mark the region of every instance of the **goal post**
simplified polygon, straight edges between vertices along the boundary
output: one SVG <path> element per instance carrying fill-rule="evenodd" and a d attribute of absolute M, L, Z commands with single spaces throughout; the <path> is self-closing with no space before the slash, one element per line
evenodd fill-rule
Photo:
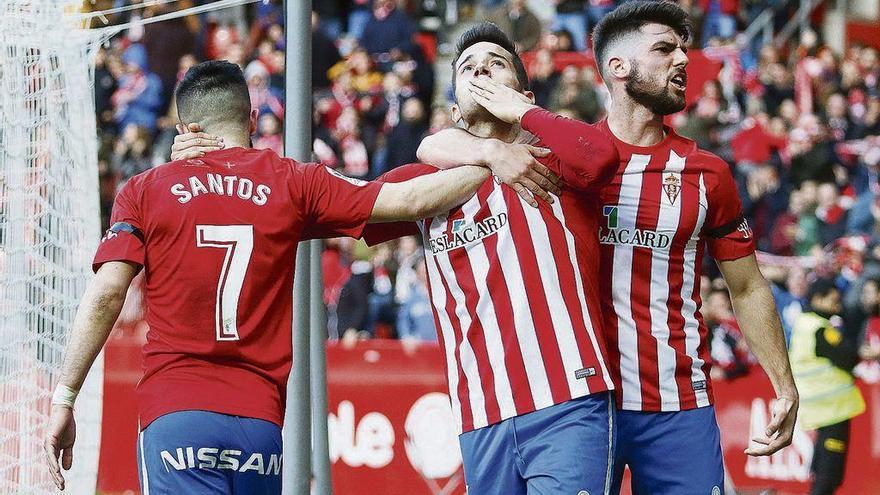
<path fill-rule="evenodd" d="M 0 3 L 0 493 L 48 494 L 57 492 L 45 466 L 42 439 L 49 414 L 51 396 L 62 364 L 63 352 L 80 298 L 90 277 L 90 260 L 100 236 L 96 129 L 92 79 L 93 54 L 100 42 L 94 32 L 83 29 L 77 13 L 81 2 L 62 0 L 6 0 Z M 70 493 L 95 494 L 102 408 L 103 361 L 100 356 L 80 393 L 75 414 L 78 428 L 73 469 L 65 473 Z"/>

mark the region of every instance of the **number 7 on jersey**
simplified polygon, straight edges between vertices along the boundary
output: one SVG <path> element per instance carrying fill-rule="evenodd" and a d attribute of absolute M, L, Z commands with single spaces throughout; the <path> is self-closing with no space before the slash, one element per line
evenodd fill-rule
<path fill-rule="evenodd" d="M 253 225 L 196 225 L 196 247 L 220 248 L 226 251 L 218 282 L 215 306 L 215 317 L 216 341 L 235 341 L 239 339 L 237 324 L 237 313 L 239 298 L 253 249 Z"/>

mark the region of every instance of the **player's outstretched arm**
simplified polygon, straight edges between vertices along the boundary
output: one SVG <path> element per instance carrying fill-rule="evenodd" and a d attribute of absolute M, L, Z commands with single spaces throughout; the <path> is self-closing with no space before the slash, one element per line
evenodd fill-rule
<path fill-rule="evenodd" d="M 782 327 L 770 288 L 760 271 L 754 254 L 734 260 L 717 262 L 728 286 L 737 320 L 751 350 L 756 356 L 770 379 L 777 397 L 772 407 L 772 417 L 763 434 L 751 439 L 759 445 L 749 447 L 744 453 L 751 455 L 770 455 L 791 443 L 798 408 L 799 398 L 791 370 Z"/>
<path fill-rule="evenodd" d="M 138 269 L 135 265 L 125 262 L 106 262 L 100 267 L 83 296 L 75 318 L 62 369 L 61 379 L 52 400 L 52 410 L 43 443 L 49 469 L 55 483 L 60 490 L 64 489 L 65 481 L 60 469 L 70 470 L 73 460 L 73 447 L 76 431 L 73 413 L 73 403 L 95 359 L 102 348 L 122 308 L 128 288 Z"/>
<path fill-rule="evenodd" d="M 476 165 L 488 168 L 503 182 L 509 185 L 526 201 L 535 206 L 534 195 L 549 202 L 553 201 L 551 194 L 560 195 L 560 179 L 536 159 L 549 156 L 550 150 L 522 143 L 508 143 L 492 138 L 481 138 L 459 128 L 453 128 L 440 131 L 423 139 L 417 151 L 417 156 L 421 162 L 433 165 L 441 169 L 447 169 L 465 165 Z"/>
<path fill-rule="evenodd" d="M 414 178 L 405 182 L 384 184 L 375 202 L 369 222 L 376 223 L 398 221 L 413 221 L 442 214 L 463 203 L 473 195 L 490 174 L 486 168 L 472 166 L 464 166 Z"/>

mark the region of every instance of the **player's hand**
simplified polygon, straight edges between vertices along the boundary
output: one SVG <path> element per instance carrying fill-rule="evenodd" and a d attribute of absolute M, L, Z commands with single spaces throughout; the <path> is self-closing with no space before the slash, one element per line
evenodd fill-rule
<path fill-rule="evenodd" d="M 199 158 L 204 156 L 208 152 L 224 149 L 225 145 L 222 138 L 217 136 L 207 134 L 202 132 L 199 124 L 193 123 L 184 128 L 181 124 L 177 124 L 176 127 L 178 134 L 174 139 L 171 151 L 171 161 Z"/>
<path fill-rule="evenodd" d="M 757 435 L 750 440 L 757 445 L 751 445 L 745 450 L 746 454 L 753 456 L 765 456 L 770 455 L 791 444 L 798 408 L 798 397 L 779 396 L 772 404 L 772 417 L 763 434 Z"/>
<path fill-rule="evenodd" d="M 531 109 L 536 107 L 529 97 L 511 88 L 498 83 L 486 77 L 481 76 L 470 80 L 468 88 L 474 100 L 497 118 L 510 124 L 519 122 L 523 115 Z"/>
<path fill-rule="evenodd" d="M 60 468 L 68 470 L 72 467 L 73 459 L 73 447 L 76 435 L 76 425 L 72 409 L 66 406 L 52 405 L 52 409 L 44 439 L 44 449 L 46 456 L 48 469 L 58 489 L 63 491 L 65 487 L 65 481 Z M 59 466 L 59 455 L 61 459 Z"/>
<path fill-rule="evenodd" d="M 537 158 L 543 158 L 550 154 L 550 150 L 525 144 L 515 144 L 505 143 L 496 139 L 486 140 L 484 153 L 486 157 L 485 162 L 499 180 L 513 188 L 527 203 L 534 207 L 539 206 L 534 197 L 538 197 L 552 204 L 554 200 L 552 194 L 561 195 L 560 179 L 551 171 L 539 162 Z"/>

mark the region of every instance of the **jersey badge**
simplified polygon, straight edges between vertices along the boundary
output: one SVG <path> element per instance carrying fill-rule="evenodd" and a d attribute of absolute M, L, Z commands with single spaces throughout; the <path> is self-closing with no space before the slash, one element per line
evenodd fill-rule
<path fill-rule="evenodd" d="M 666 197 L 669 201 L 670 205 L 674 205 L 679 195 L 681 188 L 681 179 L 676 173 L 668 173 L 664 175 L 663 183 L 663 187 Z"/>

